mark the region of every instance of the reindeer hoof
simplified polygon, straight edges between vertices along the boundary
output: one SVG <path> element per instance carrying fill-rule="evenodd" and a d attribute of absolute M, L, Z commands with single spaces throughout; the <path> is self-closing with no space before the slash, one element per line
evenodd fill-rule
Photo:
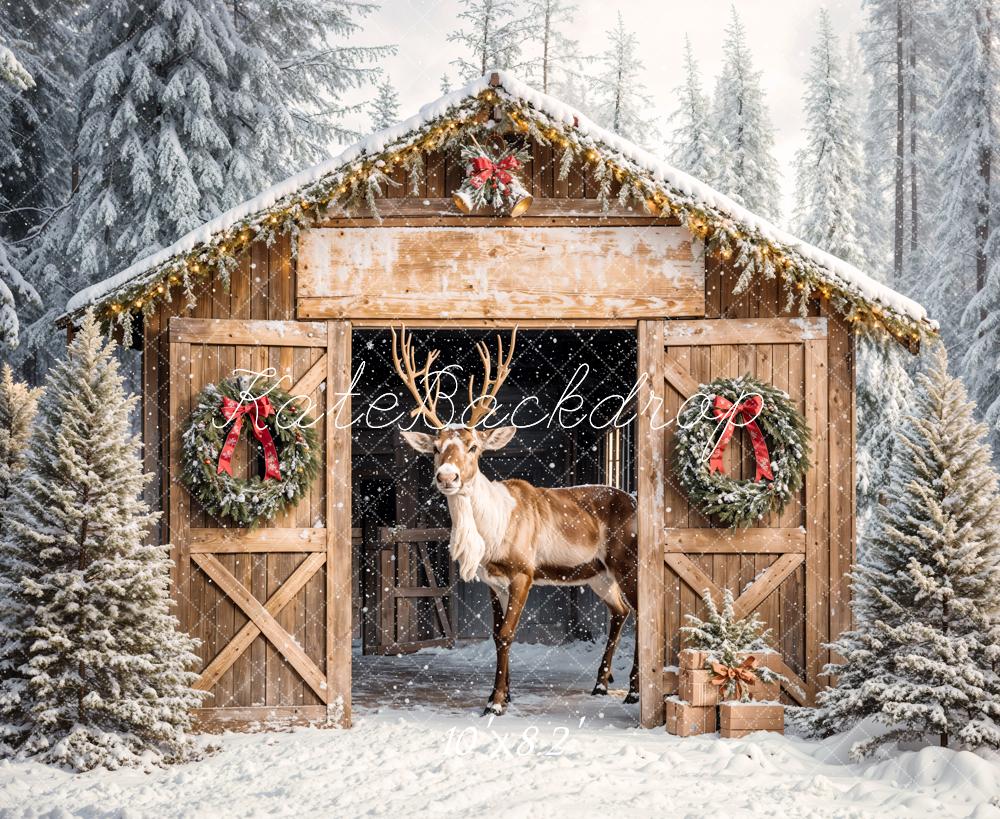
<path fill-rule="evenodd" d="M 593 696 L 598 695 L 602 696 L 606 696 L 608 692 L 607 686 L 601 683 L 597 683 L 591 693 Z"/>
<path fill-rule="evenodd" d="M 629 691 L 624 700 L 624 704 L 633 704 L 639 702 L 639 696 L 638 692 Z"/>
<path fill-rule="evenodd" d="M 483 712 L 483 716 L 502 716 L 506 709 L 504 704 L 489 702 Z"/>

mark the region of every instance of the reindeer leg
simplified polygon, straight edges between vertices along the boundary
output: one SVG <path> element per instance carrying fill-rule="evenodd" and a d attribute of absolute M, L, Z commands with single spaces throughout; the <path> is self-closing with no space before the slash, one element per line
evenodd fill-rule
<path fill-rule="evenodd" d="M 509 601 L 509 596 L 505 595 L 503 600 L 500 593 L 493 586 L 489 586 L 490 595 L 493 620 L 493 638 L 496 646 L 499 644 L 500 636 L 500 631 L 503 621 L 505 610 Z M 511 698 L 508 683 L 508 688 L 506 698 L 507 703 L 511 702 Z"/>
<path fill-rule="evenodd" d="M 609 631 L 606 646 L 598 672 L 597 681 L 591 695 L 607 695 L 608 683 L 612 681 L 611 667 L 622 629 L 627 618 L 629 609 L 624 599 L 620 588 L 614 578 L 605 573 L 592 579 L 588 585 L 607 605 L 610 613 Z"/>
<path fill-rule="evenodd" d="M 591 695 L 606 695 L 608 691 L 608 683 L 612 680 L 611 667 L 621 632 L 628 615 L 628 610 L 620 611 L 611 609 L 611 613 L 607 643 L 598 672 L 597 681 Z"/>
<path fill-rule="evenodd" d="M 503 621 L 496 638 L 497 666 L 494 688 L 483 714 L 501 715 L 506 710 L 507 698 L 509 694 L 509 651 L 515 635 L 519 619 L 522 613 L 533 580 L 529 574 L 523 573 L 514 576 L 510 581 L 508 605 L 504 614 Z"/>
<path fill-rule="evenodd" d="M 624 700 L 624 703 L 629 704 L 637 703 L 639 700 L 639 661 L 638 638 L 636 640 L 633 666 L 630 675 L 629 691 Z"/>
<path fill-rule="evenodd" d="M 637 624 L 633 665 L 630 673 L 629 690 L 624 700 L 626 704 L 638 703 L 639 699 L 639 656 L 638 623 L 639 612 L 638 607 L 637 576 L 634 571 L 630 571 L 619 577 L 622 590 L 631 609 L 635 611 Z"/>

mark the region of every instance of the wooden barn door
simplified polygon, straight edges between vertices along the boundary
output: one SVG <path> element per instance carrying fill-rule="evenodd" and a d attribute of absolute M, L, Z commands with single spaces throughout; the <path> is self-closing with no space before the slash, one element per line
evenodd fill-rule
<path fill-rule="evenodd" d="M 175 318 L 170 321 L 170 457 L 169 526 L 175 566 L 174 590 L 182 626 L 201 641 L 198 688 L 210 693 L 198 715 L 206 722 L 237 723 L 282 719 L 332 720 L 348 725 L 350 718 L 351 597 L 350 442 L 349 416 L 350 324 L 343 322 L 245 321 Z M 181 483 L 181 434 L 198 393 L 208 384 L 232 376 L 236 369 L 260 372 L 273 367 L 289 393 L 311 397 L 326 466 L 304 499 L 272 521 L 252 531 L 210 517 L 191 499 Z M 234 474 L 247 476 L 256 457 L 252 437 L 244 434 L 233 460 Z"/>
<path fill-rule="evenodd" d="M 662 384 L 663 407 L 651 406 L 640 417 L 639 475 L 640 577 L 640 663 L 644 672 L 642 718 L 646 726 L 662 721 L 663 676 L 659 669 L 676 663 L 686 614 L 704 615 L 701 594 L 706 588 L 718 602 L 724 588 L 733 592 L 739 617 L 756 611 L 773 631 L 782 671 L 790 680 L 784 691 L 794 702 L 810 702 L 820 670 L 821 644 L 828 636 L 818 625 L 829 615 L 828 568 L 825 561 L 830 536 L 827 437 L 827 318 L 776 318 L 640 322 L 640 373 L 646 372 L 652 383 Z M 735 377 L 748 373 L 787 392 L 805 416 L 813 439 L 813 457 L 799 498 L 750 529 L 717 528 L 687 502 L 670 469 L 674 424 L 656 430 L 664 421 L 674 419 L 686 399 L 700 391 L 700 385 L 719 377 Z M 752 449 L 743 435 L 735 435 L 725 453 L 726 473 L 741 477 L 753 477 Z"/>
<path fill-rule="evenodd" d="M 455 592 L 451 579 L 451 560 L 448 548 L 450 528 L 422 528 L 378 527 L 369 550 L 366 572 L 366 599 L 375 600 L 374 616 L 367 618 L 364 634 L 364 653 L 390 655 L 412 653 L 426 647 L 453 647 L 455 640 Z"/>

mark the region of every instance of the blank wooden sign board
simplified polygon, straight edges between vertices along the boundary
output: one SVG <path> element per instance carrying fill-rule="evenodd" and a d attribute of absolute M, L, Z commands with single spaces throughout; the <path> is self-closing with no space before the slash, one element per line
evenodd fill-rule
<path fill-rule="evenodd" d="M 527 315 L 540 319 L 630 318 L 704 316 L 705 299 L 703 247 L 684 228 L 672 226 L 641 227 L 443 227 L 323 228 L 306 231 L 299 238 L 297 305 L 299 318 L 339 318 L 401 320 L 464 318 L 519 318 Z"/>

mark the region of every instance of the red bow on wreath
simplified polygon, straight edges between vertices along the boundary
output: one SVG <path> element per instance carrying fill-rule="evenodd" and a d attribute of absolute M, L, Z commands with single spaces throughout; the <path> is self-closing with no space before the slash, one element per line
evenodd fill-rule
<path fill-rule="evenodd" d="M 763 406 L 763 398 L 759 395 L 753 395 L 736 405 L 721 395 L 716 395 L 714 399 L 713 410 L 716 419 L 725 422 L 725 427 L 709 459 L 709 474 L 716 472 L 725 473 L 721 457 L 735 430 L 734 417 L 739 415 L 743 418 L 745 427 L 750 437 L 754 451 L 756 467 L 755 481 L 760 481 L 762 477 L 774 481 L 770 465 L 770 457 L 764 436 L 755 420 L 759 415 Z"/>
<path fill-rule="evenodd" d="M 520 167 L 520 163 L 514 156 L 508 156 L 496 163 L 487 157 L 476 157 L 471 162 L 472 174 L 469 178 L 470 184 L 477 189 L 483 187 L 491 178 L 495 178 L 500 187 L 503 188 L 511 184 L 513 177 L 510 171 L 517 171 Z"/>
<path fill-rule="evenodd" d="M 231 460 L 241 432 L 243 416 L 251 415 L 251 427 L 254 435 L 261 444 L 264 452 L 265 466 L 264 480 L 271 478 L 281 480 L 277 450 L 269 430 L 261 421 L 275 412 L 267 395 L 260 397 L 249 403 L 242 403 L 228 397 L 223 396 L 221 409 L 224 418 L 228 421 L 235 419 L 227 435 L 219 457 L 217 474 L 224 472 L 232 476 Z"/>

